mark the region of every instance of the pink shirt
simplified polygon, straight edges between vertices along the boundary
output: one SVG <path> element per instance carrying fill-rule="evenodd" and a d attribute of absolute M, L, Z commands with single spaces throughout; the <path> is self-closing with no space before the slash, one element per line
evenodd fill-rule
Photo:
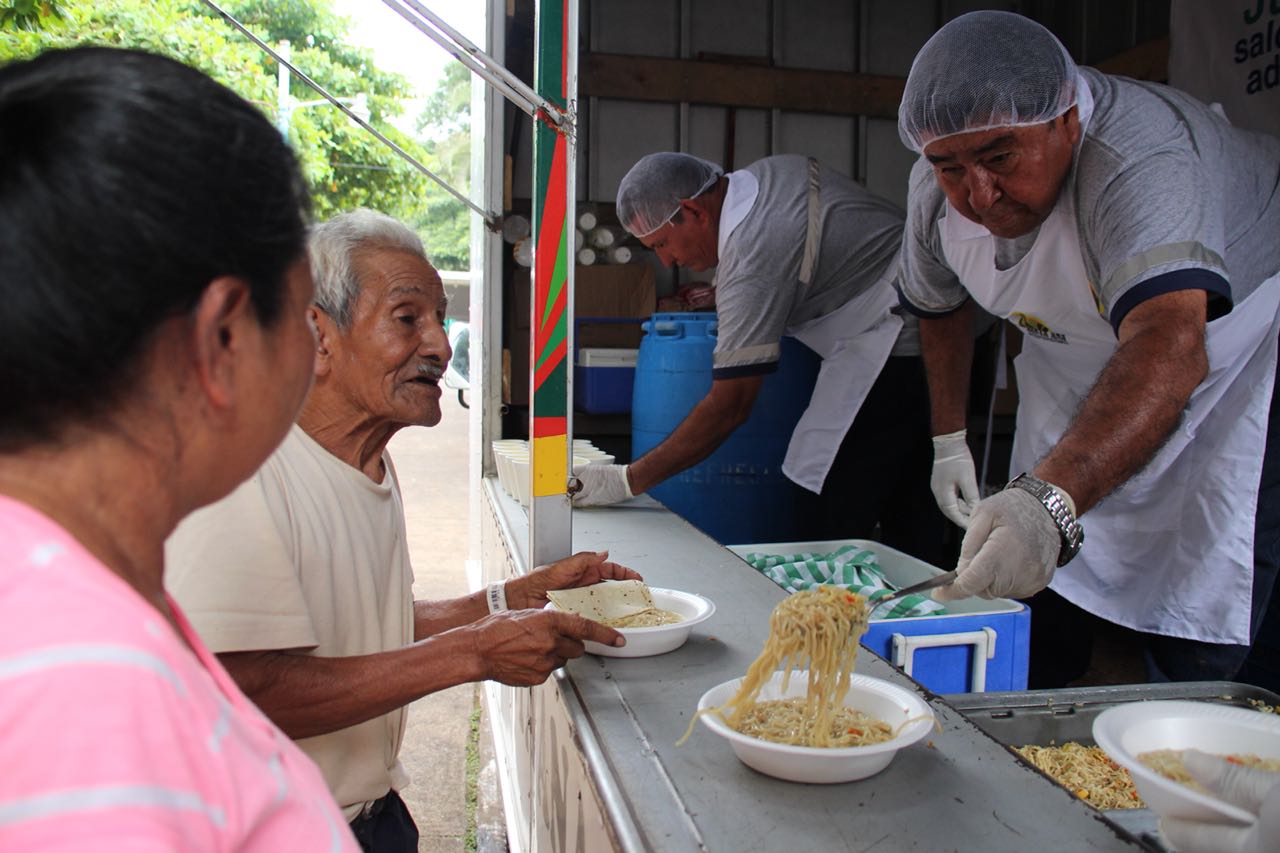
<path fill-rule="evenodd" d="M 170 600 L 186 645 L 162 615 L 51 520 L 26 505 L 0 495 L 0 850 L 189 851 L 354 851 L 358 849 L 316 766 L 241 693 Z"/>

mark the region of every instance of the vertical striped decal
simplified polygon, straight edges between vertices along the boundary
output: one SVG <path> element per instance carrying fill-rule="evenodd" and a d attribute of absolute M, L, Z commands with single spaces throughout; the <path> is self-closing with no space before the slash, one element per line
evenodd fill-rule
<path fill-rule="evenodd" d="M 568 340 L 567 293 L 568 265 L 572 258 L 567 166 L 567 139 L 546 120 L 534 120 L 534 188 L 537 237 L 534 257 L 531 335 L 533 378 L 531 414 L 531 490 L 533 497 L 563 495 L 568 477 L 567 403 L 568 387 L 567 344 Z M 566 80 L 565 29 L 568 25 L 567 0 L 545 0 L 538 4 L 538 46 L 535 71 L 536 92 L 561 108 L 567 108 Z"/>

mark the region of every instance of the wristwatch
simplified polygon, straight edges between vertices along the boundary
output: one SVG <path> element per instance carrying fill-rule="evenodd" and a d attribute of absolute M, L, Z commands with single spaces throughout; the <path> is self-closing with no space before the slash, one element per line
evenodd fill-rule
<path fill-rule="evenodd" d="M 1079 551 L 1084 539 L 1084 531 L 1064 499 L 1052 485 L 1030 474 L 1024 472 L 1009 482 L 1006 488 L 1018 488 L 1028 492 L 1046 508 L 1059 531 L 1061 539 L 1061 547 L 1056 566 L 1061 567 L 1070 561 Z"/>

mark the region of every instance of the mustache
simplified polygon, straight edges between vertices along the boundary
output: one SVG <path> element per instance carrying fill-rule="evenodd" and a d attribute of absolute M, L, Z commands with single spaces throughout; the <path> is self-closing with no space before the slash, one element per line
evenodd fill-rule
<path fill-rule="evenodd" d="M 434 362 L 425 362 L 417 365 L 417 372 L 422 376 L 434 381 L 440 380 L 444 373 L 445 369 L 444 365 Z"/>

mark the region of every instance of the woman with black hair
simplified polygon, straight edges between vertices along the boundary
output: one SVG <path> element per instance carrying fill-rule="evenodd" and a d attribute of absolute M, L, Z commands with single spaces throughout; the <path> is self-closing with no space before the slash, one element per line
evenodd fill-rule
<path fill-rule="evenodd" d="M 307 198 L 295 158 L 268 120 L 251 105 L 204 75 L 171 60 L 133 51 L 91 48 L 52 52 L 0 71 L 0 604 L 0 849 L 350 850 L 355 843 L 313 764 L 242 695 L 163 591 L 163 541 L 183 516 L 224 496 L 259 467 L 287 432 L 309 388 L 314 342 L 305 317 L 313 289 L 304 251 Z"/>

